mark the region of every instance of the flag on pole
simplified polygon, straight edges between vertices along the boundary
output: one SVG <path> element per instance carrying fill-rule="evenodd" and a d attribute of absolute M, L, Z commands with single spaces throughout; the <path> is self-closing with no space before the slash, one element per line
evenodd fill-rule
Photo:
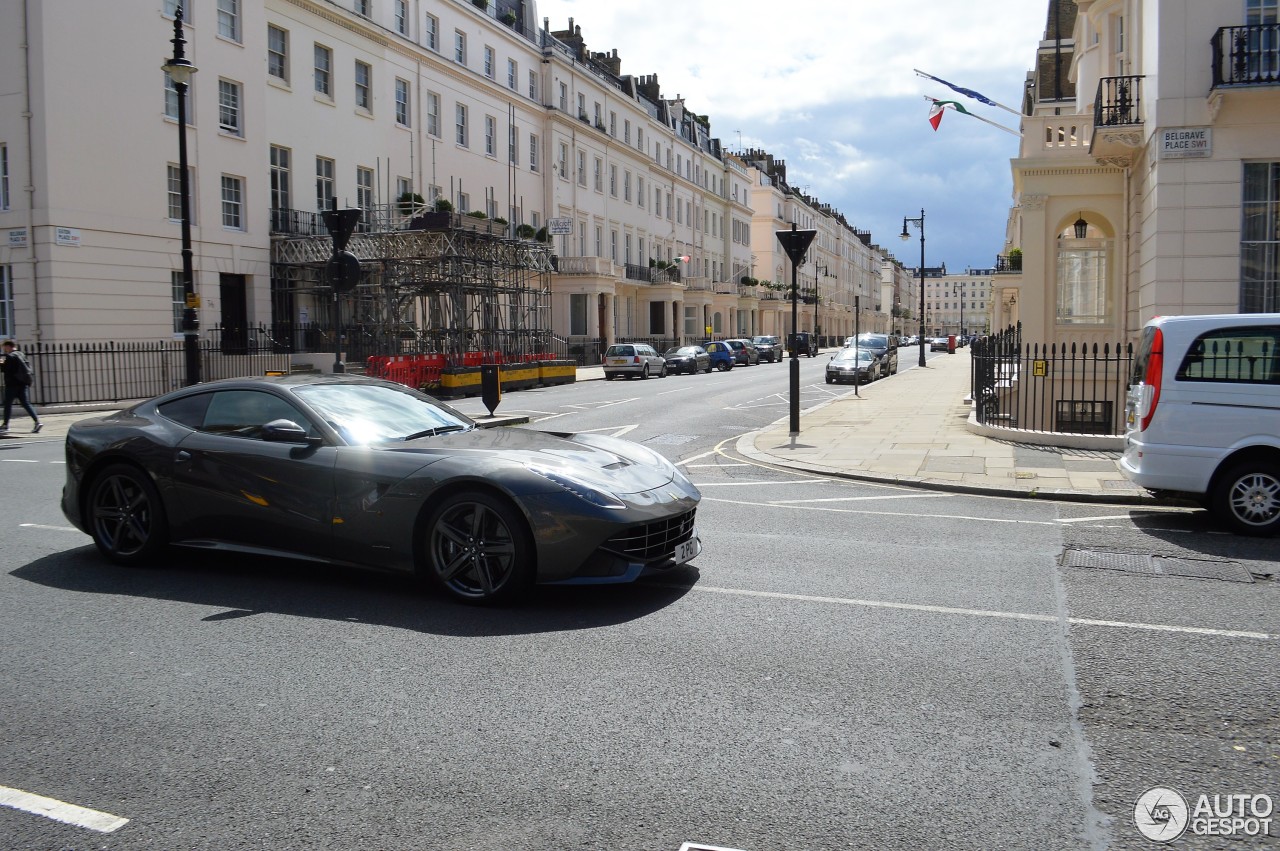
<path fill-rule="evenodd" d="M 944 112 L 946 108 L 950 107 L 963 114 L 973 115 L 959 103 L 955 101 L 944 101 L 930 98 L 931 104 L 929 115 L 929 120 L 934 130 L 938 130 Z"/>
<path fill-rule="evenodd" d="M 917 69 L 913 69 L 917 75 L 934 81 L 946 86 L 956 92 L 985 104 L 999 108 L 1016 115 L 1021 115 L 1018 111 L 991 99 L 973 90 L 953 84 L 947 81 Z"/>

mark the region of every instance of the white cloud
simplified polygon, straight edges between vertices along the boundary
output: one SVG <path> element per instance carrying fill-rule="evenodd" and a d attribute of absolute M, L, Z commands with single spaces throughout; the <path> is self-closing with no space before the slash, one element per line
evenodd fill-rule
<path fill-rule="evenodd" d="M 947 261 L 949 267 L 987 266 L 1002 245 L 1009 200 L 1009 159 L 1017 154 L 1016 138 L 970 117 L 948 112 L 937 134 L 928 126 L 924 94 L 963 101 L 974 113 L 1016 129 L 1018 117 L 966 99 L 943 86 L 916 76 L 913 67 L 978 91 L 1016 109 L 1045 24 L 1046 0 L 983 0 L 979 15 L 974 4 L 947 0 L 921 0 L 907 5 L 873 0 L 801 0 L 787 4 L 749 0 L 730 5 L 674 0 L 653 0 L 627 7 L 583 0 L 539 0 L 537 14 L 550 19 L 551 30 L 567 29 L 569 16 L 581 29 L 588 51 L 618 51 L 624 75 L 658 74 L 664 98 L 683 95 L 689 108 L 710 117 L 712 132 L 731 148 L 758 146 L 787 161 L 789 181 L 839 210 L 857 227 L 870 228 L 880 244 L 896 243 L 902 216 L 931 207 L 929 241 L 940 254 L 927 263 Z"/>

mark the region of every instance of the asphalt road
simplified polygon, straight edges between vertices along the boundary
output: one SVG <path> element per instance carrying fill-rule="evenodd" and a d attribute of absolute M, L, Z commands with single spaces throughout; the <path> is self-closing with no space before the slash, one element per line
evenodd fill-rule
<path fill-rule="evenodd" d="M 529 414 L 534 428 L 622 433 L 681 462 L 705 496 L 698 515 L 705 553 L 675 576 L 627 587 L 539 589 L 529 607 L 496 612 L 461 607 L 399 579 L 280 561 L 175 552 L 161 568 L 134 571 L 107 565 L 60 515 L 61 444 L 32 441 L 0 450 L 6 497 L 0 532 L 7 568 L 0 576 L 0 802 L 19 789 L 129 821 L 109 834 L 0 805 L 0 849 L 680 849 L 685 842 L 746 851 L 860 848 L 1147 848 L 1132 819 L 1135 799 L 1153 785 L 1198 794 L 1280 795 L 1277 568 L 1274 543 L 1222 536 L 1197 512 L 1072 505 L 943 494 L 822 478 L 751 465 L 728 449 L 739 435 L 786 415 L 786 365 L 763 365 L 721 374 L 585 384 L 508 394 L 498 412 Z M 822 384 L 823 357 L 802 361 L 805 406 L 851 390 Z M 1275 840 L 1186 837 L 1176 847 L 1276 847 Z M 478 399 L 457 406 L 482 415 Z"/>

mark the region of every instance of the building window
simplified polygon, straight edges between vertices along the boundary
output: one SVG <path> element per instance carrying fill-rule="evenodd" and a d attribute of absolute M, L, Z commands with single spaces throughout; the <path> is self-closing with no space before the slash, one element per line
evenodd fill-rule
<path fill-rule="evenodd" d="M 593 189 L 598 192 L 603 192 L 603 162 L 601 158 L 595 157 L 593 167 Z"/>
<path fill-rule="evenodd" d="M 193 11 L 190 0 L 163 0 L 162 7 L 162 14 L 170 18 L 176 17 L 177 7 L 183 6 L 184 23 L 188 25 L 192 23 L 193 17 Z"/>
<path fill-rule="evenodd" d="M 6 210 L 10 208 L 9 171 L 6 145 L 0 143 L 0 210 Z"/>
<path fill-rule="evenodd" d="M 460 31 L 455 31 L 454 46 L 454 59 L 458 64 L 466 65 L 467 59 L 466 52 L 467 44 L 466 35 Z"/>
<path fill-rule="evenodd" d="M 483 72 L 485 77 L 493 80 L 495 73 L 495 54 L 493 48 L 486 45 L 483 49 Z"/>
<path fill-rule="evenodd" d="M 413 185 L 411 179 L 397 175 L 396 184 L 396 196 L 398 199 L 413 194 Z"/>
<path fill-rule="evenodd" d="M 179 166 L 170 163 L 167 168 L 168 219 L 178 223 L 182 218 L 181 174 Z"/>
<path fill-rule="evenodd" d="M 1096 325 L 1108 323 L 1111 311 L 1108 282 L 1108 254 L 1109 240 L 1100 238 L 1100 233 L 1091 226 L 1085 239 L 1074 238 L 1074 225 L 1061 232 L 1057 241 L 1057 289 L 1056 322 L 1061 325 Z"/>
<path fill-rule="evenodd" d="M 317 43 L 314 47 L 314 86 L 316 92 L 327 97 L 332 97 L 331 81 L 332 71 L 332 50 Z"/>
<path fill-rule="evenodd" d="M 272 145 L 270 149 L 270 179 L 271 209 L 276 210 L 287 210 L 291 209 L 290 192 L 290 149 Z"/>
<path fill-rule="evenodd" d="M 356 172 L 357 198 L 357 207 L 368 212 L 374 205 L 374 170 L 366 167 L 357 167 Z"/>
<path fill-rule="evenodd" d="M 287 52 L 288 38 L 287 31 L 273 25 L 268 25 L 268 74 L 284 82 L 288 82 Z"/>
<path fill-rule="evenodd" d="M 466 211 L 470 211 L 469 194 L 460 192 L 458 195 L 458 208 L 459 212 Z"/>
<path fill-rule="evenodd" d="M 486 115 L 484 122 L 484 151 L 487 156 L 495 156 L 496 150 L 496 121 L 494 117 Z"/>
<path fill-rule="evenodd" d="M 218 83 L 219 89 L 219 129 L 234 136 L 244 136 L 241 124 L 241 88 L 239 84 L 231 81 L 219 79 Z"/>
<path fill-rule="evenodd" d="M 514 91 L 518 86 L 518 65 L 514 59 L 507 59 L 507 84 L 508 88 Z"/>
<path fill-rule="evenodd" d="M 459 102 L 456 106 L 456 115 L 455 119 L 456 133 L 456 143 L 465 147 L 468 146 L 467 106 Z"/>
<path fill-rule="evenodd" d="M 240 0 L 217 0 L 218 35 L 236 42 L 241 42 L 240 29 Z"/>
<path fill-rule="evenodd" d="M 409 81 L 397 78 L 395 82 L 395 105 L 396 123 L 401 126 L 407 127 L 411 126 L 410 99 Z"/>
<path fill-rule="evenodd" d="M 508 139 L 509 164 L 518 165 L 519 161 L 518 150 L 518 136 L 517 129 L 514 124 L 509 126 Z"/>
<path fill-rule="evenodd" d="M 172 329 L 175 334 L 183 332 L 182 320 L 185 309 L 185 285 L 182 271 L 171 270 L 171 297 Z"/>
<path fill-rule="evenodd" d="M 436 137 L 440 137 L 440 98 L 439 94 L 428 91 L 426 98 L 426 110 L 427 130 L 428 134 Z"/>
<path fill-rule="evenodd" d="M 560 143 L 559 148 L 559 155 L 557 165 L 558 176 L 562 179 L 567 179 L 568 144 Z"/>
<path fill-rule="evenodd" d="M 609 193 L 611 197 L 618 197 L 618 170 L 616 164 L 611 164 L 609 167 Z"/>
<path fill-rule="evenodd" d="M 586 187 L 586 154 L 582 151 L 577 151 L 577 181 L 579 185 Z"/>
<path fill-rule="evenodd" d="M 631 201 L 631 181 L 632 177 L 630 171 L 625 171 L 623 179 L 623 195 L 624 201 L 629 202 Z"/>
<path fill-rule="evenodd" d="M 332 208 L 331 201 L 335 197 L 334 160 L 323 157 L 316 157 L 316 209 L 321 212 Z"/>
<path fill-rule="evenodd" d="M 530 134 L 529 139 L 529 164 L 531 172 L 539 172 L 539 148 L 538 144 L 539 140 L 537 134 Z"/>
<path fill-rule="evenodd" d="M 222 174 L 221 181 L 222 224 L 225 229 L 244 230 L 243 207 L 243 182 L 241 178 Z"/>
<path fill-rule="evenodd" d="M 636 192 L 637 204 L 640 208 L 644 208 L 646 205 L 646 195 L 644 183 L 644 178 L 637 176 L 636 183 Z"/>
<path fill-rule="evenodd" d="M 408 35 L 408 5 L 407 0 L 395 0 L 394 7 L 394 14 L 396 31 L 402 35 Z"/>
<path fill-rule="evenodd" d="M 354 11 L 358 14 L 365 17 L 369 17 L 370 13 L 370 0 L 354 0 L 353 7 Z"/>
<path fill-rule="evenodd" d="M 1242 236 L 1241 247 L 1241 284 L 1239 301 L 1241 313 L 1280 312 L 1280 162 L 1244 163 Z"/>
<path fill-rule="evenodd" d="M 567 113 L 568 93 L 567 83 L 562 82 L 558 84 L 559 88 L 559 110 Z"/>
<path fill-rule="evenodd" d="M 616 113 L 612 111 L 609 114 L 609 127 L 608 131 L 610 136 L 616 138 L 617 134 L 616 130 L 617 122 Z"/>
<path fill-rule="evenodd" d="M 367 111 L 371 110 L 371 84 L 372 70 L 369 64 L 356 60 L 354 72 L 355 100 L 357 108 Z"/>
<path fill-rule="evenodd" d="M 438 34 L 439 32 L 439 23 L 438 18 L 429 14 L 425 16 L 425 23 L 424 38 L 426 47 L 434 51 L 439 51 L 439 46 Z"/>
<path fill-rule="evenodd" d="M 588 301 L 588 294 L 582 293 L 571 293 L 570 298 L 570 323 L 569 334 L 579 336 L 587 335 Z"/>
<path fill-rule="evenodd" d="M 168 72 L 163 72 L 165 89 L 165 117 L 176 121 L 179 117 L 178 100 L 178 95 L 176 86 Z M 192 125 L 194 115 L 191 102 L 192 88 L 189 84 L 186 91 L 184 106 L 188 125 Z"/>
<path fill-rule="evenodd" d="M 532 100 L 537 101 L 538 97 L 538 79 L 537 72 L 531 69 L 528 73 L 528 97 Z"/>

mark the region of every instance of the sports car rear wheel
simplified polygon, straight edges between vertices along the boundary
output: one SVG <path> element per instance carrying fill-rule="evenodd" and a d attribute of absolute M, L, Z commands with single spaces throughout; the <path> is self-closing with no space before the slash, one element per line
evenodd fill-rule
<path fill-rule="evenodd" d="M 168 534 L 166 517 L 158 492 L 145 474 L 132 466 L 117 464 L 108 467 L 95 477 L 90 487 L 87 504 L 90 532 L 96 546 L 105 557 L 118 564 L 135 565 L 144 563 L 152 558 L 166 545 Z"/>
<path fill-rule="evenodd" d="M 532 548 L 521 518 L 508 503 L 482 492 L 463 492 L 450 497 L 433 514 L 427 528 L 427 565 L 433 579 L 454 597 L 468 603 L 491 604 L 510 602 L 528 590 L 533 581 Z"/>

